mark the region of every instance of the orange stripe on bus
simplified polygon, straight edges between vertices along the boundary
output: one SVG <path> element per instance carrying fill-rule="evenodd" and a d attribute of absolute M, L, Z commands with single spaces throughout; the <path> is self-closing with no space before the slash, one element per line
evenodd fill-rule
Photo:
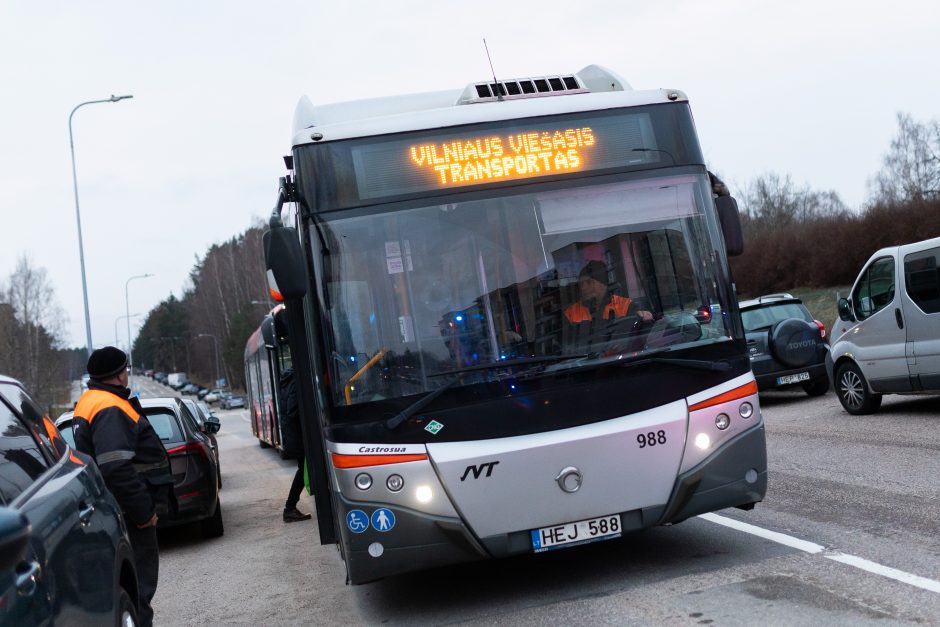
<path fill-rule="evenodd" d="M 355 468 L 427 460 L 428 458 L 427 454 L 376 455 L 347 455 L 332 453 L 332 459 L 334 467 L 339 468 Z"/>
<path fill-rule="evenodd" d="M 697 403 L 689 407 L 689 411 L 694 411 L 753 395 L 758 393 L 756 380 L 749 383 L 729 391 Z"/>

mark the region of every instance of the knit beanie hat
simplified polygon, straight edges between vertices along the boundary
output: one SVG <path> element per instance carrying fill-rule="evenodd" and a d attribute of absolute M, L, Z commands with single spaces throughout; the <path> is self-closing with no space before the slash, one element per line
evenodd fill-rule
<path fill-rule="evenodd" d="M 122 350 L 112 346 L 106 346 L 92 352 L 88 360 L 86 368 L 88 373 L 91 378 L 100 380 L 109 378 L 123 371 L 127 366 L 128 361 L 127 356 Z"/>
<path fill-rule="evenodd" d="M 579 274 L 579 278 L 586 276 L 603 284 L 608 285 L 608 272 L 606 264 L 602 261 L 598 260 L 591 260 L 583 267 Z"/>

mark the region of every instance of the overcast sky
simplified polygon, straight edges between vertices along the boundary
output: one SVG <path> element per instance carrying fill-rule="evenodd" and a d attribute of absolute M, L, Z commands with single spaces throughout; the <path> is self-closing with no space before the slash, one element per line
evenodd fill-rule
<path fill-rule="evenodd" d="M 290 125 L 295 103 L 305 93 L 316 103 L 461 87 L 490 74 L 481 39 L 486 36 L 499 78 L 574 72 L 593 62 L 611 68 L 638 89 L 675 87 L 688 93 L 708 162 L 737 190 L 756 176 L 775 171 L 820 190 L 834 190 L 854 209 L 866 202 L 868 179 L 877 172 L 896 129 L 896 112 L 905 112 L 922 121 L 940 116 L 940 4 L 933 1 L 849 1 L 645 0 L 579 1 L 401 0 L 272 2 L 162 0 L 158 2 L 5 0 L 0 5 L 0 279 L 5 279 L 22 253 L 49 271 L 60 304 L 68 312 L 67 343 L 83 347 L 85 336 L 67 124 L 69 112 L 80 102 L 131 93 L 135 99 L 83 107 L 73 121 L 94 346 L 115 342 L 115 318 L 125 313 L 125 280 L 149 272 L 156 277 L 130 282 L 130 313 L 145 312 L 172 293 L 180 296 L 197 256 L 269 214 L 283 167 L 280 157 L 290 151 Z M 127 342 L 122 320 L 119 342 Z"/>

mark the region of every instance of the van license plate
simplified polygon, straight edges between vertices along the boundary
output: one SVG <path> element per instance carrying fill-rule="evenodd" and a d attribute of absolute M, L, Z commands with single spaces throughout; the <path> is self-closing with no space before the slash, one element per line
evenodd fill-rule
<path fill-rule="evenodd" d="M 569 546 L 620 537 L 622 532 L 619 514 L 602 517 L 532 530 L 531 534 L 533 549 L 536 553 Z"/>
<path fill-rule="evenodd" d="M 778 377 L 777 380 L 777 384 L 781 385 L 803 381 L 806 381 L 810 379 L 810 376 L 808 372 L 803 372 L 801 373 Z"/>

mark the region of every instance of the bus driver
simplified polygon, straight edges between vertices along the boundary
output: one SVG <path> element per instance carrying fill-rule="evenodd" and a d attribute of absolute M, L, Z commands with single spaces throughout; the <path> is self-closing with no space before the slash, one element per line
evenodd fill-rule
<path fill-rule="evenodd" d="M 563 313 L 567 322 L 566 331 L 571 341 L 568 345 L 583 346 L 590 343 L 609 339 L 600 337 L 610 328 L 613 321 L 635 316 L 640 322 L 651 322 L 654 316 L 650 311 L 638 309 L 630 298 L 614 294 L 608 285 L 608 271 L 605 263 L 598 260 L 591 260 L 580 271 L 578 281 L 579 300 L 568 306 Z"/>

